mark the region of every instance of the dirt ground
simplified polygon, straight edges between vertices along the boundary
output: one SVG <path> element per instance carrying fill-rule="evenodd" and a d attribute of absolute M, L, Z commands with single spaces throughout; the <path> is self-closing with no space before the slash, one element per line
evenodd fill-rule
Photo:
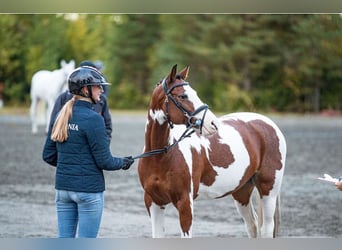
<path fill-rule="evenodd" d="M 332 185 L 315 179 L 327 173 L 337 177 L 342 175 L 342 117 L 292 116 L 271 116 L 284 132 L 288 145 L 287 164 L 282 188 L 281 202 L 282 223 L 280 229 L 280 237 L 317 238 L 342 238 L 342 193 Z M 54 197 L 54 168 L 49 166 L 42 161 L 41 154 L 45 137 L 43 126 L 37 136 L 30 133 L 30 122 L 27 114 L 17 115 L 1 114 L 0 119 L 0 238 L 45 238 L 56 237 L 57 231 Z M 129 171 L 106 172 L 105 205 L 99 238 L 151 238 L 151 225 L 144 206 L 142 189 L 139 182 L 136 167 L 136 162 Z M 220 200 L 195 202 L 195 217 L 193 229 L 193 237 L 207 237 L 236 238 L 247 237 L 243 223 L 235 208 L 231 196 Z M 144 143 L 145 114 L 112 113 L 114 130 L 111 148 L 114 155 L 123 156 L 140 154 Z M 166 236 L 172 238 L 180 236 L 176 210 L 171 206 L 166 209 Z"/>

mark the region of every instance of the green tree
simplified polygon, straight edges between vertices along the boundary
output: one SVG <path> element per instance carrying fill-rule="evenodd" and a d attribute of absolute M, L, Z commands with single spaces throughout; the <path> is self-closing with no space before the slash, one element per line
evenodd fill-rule
<path fill-rule="evenodd" d="M 111 96 L 115 101 L 112 105 L 117 108 L 125 108 L 138 107 L 147 104 L 146 97 L 150 91 L 149 82 L 151 70 L 150 65 L 152 58 L 154 47 L 159 38 L 159 30 L 158 15 L 140 15 L 122 15 L 114 17 L 114 30 L 110 42 L 111 48 L 108 48 L 108 52 L 111 58 L 115 61 L 111 66 L 112 77 L 114 84 L 112 87 Z"/>
<path fill-rule="evenodd" d="M 0 18 L 0 57 L 0 81 L 4 82 L 6 103 L 27 105 L 29 101 L 30 80 L 34 72 L 43 69 L 52 70 L 58 68 L 61 60 L 75 59 L 77 63 L 83 60 L 102 60 L 105 64 L 104 72 L 112 85 L 110 89 L 109 103 L 112 108 L 139 108 L 147 106 L 152 89 L 159 80 L 166 75 L 174 64 L 178 64 L 179 69 L 189 64 L 191 68 L 189 80 L 200 96 L 212 109 L 224 112 L 239 110 L 268 110 L 302 112 L 317 112 L 323 109 L 341 109 L 342 67 L 342 18 L 339 14 L 309 15 L 256 15 L 252 14 L 230 15 L 218 14 L 174 15 L 110 14 L 28 14 L 23 15 L 3 14 Z"/>
<path fill-rule="evenodd" d="M 24 57 L 24 48 L 21 44 L 25 35 L 25 25 L 18 21 L 17 15 L 0 15 L 0 31 L 1 35 L 0 44 L 0 82 L 3 82 L 5 87 L 4 98 L 11 103 L 12 99 L 15 99 L 17 102 L 25 100 L 25 95 L 26 89 L 24 84 L 20 84 L 20 82 L 23 78 L 24 64 L 23 65 Z"/>
<path fill-rule="evenodd" d="M 302 78 L 302 93 L 304 101 L 305 109 L 309 111 L 319 112 L 322 107 L 321 99 L 325 101 L 323 108 L 341 108 L 341 91 L 341 87 L 342 76 L 341 78 L 342 54 L 342 19 L 340 15 L 323 15 L 307 15 L 294 29 L 299 38 L 297 41 L 297 48 L 298 65 Z M 334 97 L 330 91 L 336 92 Z"/>

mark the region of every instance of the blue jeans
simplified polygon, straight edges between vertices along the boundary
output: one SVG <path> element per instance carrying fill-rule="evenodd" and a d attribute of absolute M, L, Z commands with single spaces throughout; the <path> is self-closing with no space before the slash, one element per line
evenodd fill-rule
<path fill-rule="evenodd" d="M 73 238 L 76 236 L 77 226 L 78 228 L 78 238 L 96 238 L 99 230 L 103 210 L 104 202 L 104 192 L 95 193 L 91 193 L 77 192 L 61 190 L 56 190 L 56 204 L 58 224 L 58 238 Z"/>

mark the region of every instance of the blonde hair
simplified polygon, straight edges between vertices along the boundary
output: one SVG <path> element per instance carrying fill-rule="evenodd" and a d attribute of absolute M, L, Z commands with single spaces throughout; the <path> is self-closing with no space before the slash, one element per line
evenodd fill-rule
<path fill-rule="evenodd" d="M 70 119 L 72 115 L 72 111 L 74 103 L 76 98 L 74 97 L 65 103 L 65 104 L 60 111 L 54 123 L 51 134 L 51 140 L 59 142 L 63 142 L 67 140 L 68 136 L 68 124 Z"/>

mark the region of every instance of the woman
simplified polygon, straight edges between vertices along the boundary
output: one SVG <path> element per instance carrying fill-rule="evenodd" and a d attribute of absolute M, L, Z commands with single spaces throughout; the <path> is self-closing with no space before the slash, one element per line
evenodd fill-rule
<path fill-rule="evenodd" d="M 103 86 L 108 84 L 104 76 L 94 68 L 86 66 L 82 66 L 74 70 L 70 75 L 68 79 L 69 90 L 74 96 L 63 107 L 54 122 L 50 127 L 43 150 L 43 160 L 49 164 L 56 167 L 56 177 L 55 181 L 56 195 L 56 203 L 58 222 L 58 237 L 75 237 L 78 227 L 78 237 L 97 237 L 103 211 L 105 183 L 103 170 L 117 170 L 122 169 L 127 170 L 134 161 L 131 157 L 118 158 L 111 155 L 108 139 L 103 118 L 99 114 L 92 110 L 92 104 L 98 102 L 103 91 Z"/>
<path fill-rule="evenodd" d="M 100 96 L 100 101 L 92 105 L 92 109 L 94 110 L 102 116 L 104 120 L 107 134 L 109 139 L 111 140 L 112 136 L 112 120 L 109 111 L 107 99 L 108 87 L 108 85 L 103 85 L 104 91 Z M 66 102 L 71 99 L 74 95 L 68 90 L 66 90 L 60 94 L 57 98 L 54 105 L 52 112 L 51 111 L 50 126 L 54 121 L 57 115 Z M 80 62 L 79 67 L 83 66 L 87 66 L 92 67 L 96 69 L 102 73 L 100 69 L 103 68 L 103 64 L 99 64 L 97 60 L 97 64 L 94 63 L 88 60 L 87 60 Z M 97 68 L 100 67 L 102 68 Z"/>

